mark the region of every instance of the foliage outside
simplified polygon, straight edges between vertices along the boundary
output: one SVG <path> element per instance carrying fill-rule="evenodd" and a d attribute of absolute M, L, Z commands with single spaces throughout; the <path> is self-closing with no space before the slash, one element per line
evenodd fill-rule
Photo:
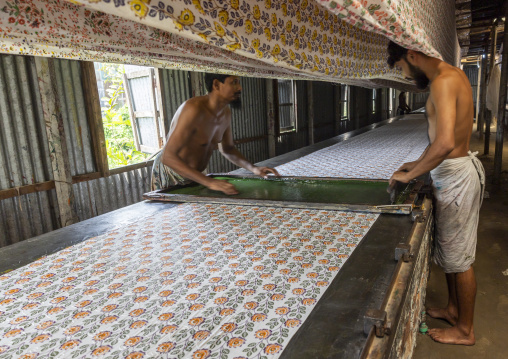
<path fill-rule="evenodd" d="M 99 69 L 103 72 L 104 86 L 106 89 L 106 95 L 102 100 L 107 102 L 107 106 L 101 108 L 107 149 L 108 163 L 110 169 L 116 168 L 141 162 L 150 155 L 139 151 L 135 149 L 133 133 L 129 111 L 127 104 L 121 104 L 120 100 L 125 91 L 123 84 L 123 73 L 125 73 L 125 69 L 123 65 L 101 63 Z"/>

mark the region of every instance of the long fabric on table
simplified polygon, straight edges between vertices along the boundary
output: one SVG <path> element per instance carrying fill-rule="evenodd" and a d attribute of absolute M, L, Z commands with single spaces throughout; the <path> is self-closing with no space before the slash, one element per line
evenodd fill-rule
<path fill-rule="evenodd" d="M 427 126 L 426 119 L 408 119 L 397 121 L 312 153 L 308 155 L 276 167 L 277 171 L 282 175 L 312 177 L 332 177 L 378 179 L 389 179 L 393 173 L 405 162 L 410 162 L 419 158 L 429 143 L 426 130 Z"/>
<path fill-rule="evenodd" d="M 277 358 L 311 311 L 342 266 L 377 218 L 376 214 L 212 204 L 182 204 L 113 231 L 40 259 L 29 265 L 0 276 L 0 358 L 130 358 L 257 358 L 262 357 Z"/>

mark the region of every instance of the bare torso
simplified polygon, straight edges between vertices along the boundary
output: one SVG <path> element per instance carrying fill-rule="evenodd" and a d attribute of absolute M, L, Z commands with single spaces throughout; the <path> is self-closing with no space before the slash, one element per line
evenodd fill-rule
<path fill-rule="evenodd" d="M 462 70 L 442 62 L 439 76 L 444 76 L 448 77 L 450 81 L 453 81 L 453 90 L 456 91 L 457 101 L 455 106 L 456 110 L 456 119 L 454 131 L 455 146 L 453 150 L 446 158 L 448 159 L 466 156 L 469 150 L 469 143 L 472 132 L 474 114 L 472 94 L 472 89 L 469 80 Z M 433 143 L 436 137 L 437 112 L 432 97 L 432 88 L 426 104 L 426 110 L 429 127 L 428 128 L 430 143 Z"/>
<path fill-rule="evenodd" d="M 168 142 L 175 139 L 171 137 L 181 117 L 181 112 L 189 110 L 189 107 L 194 107 L 198 115 L 193 117 L 191 121 L 187 121 L 186 126 L 190 126 L 190 133 L 185 145 L 180 147 L 177 153 L 181 160 L 185 162 L 188 166 L 201 172 L 205 170 L 208 164 L 212 154 L 218 147 L 224 136 L 225 130 L 230 126 L 230 112 L 229 108 L 225 108 L 219 115 L 215 116 L 206 105 L 205 96 L 193 98 L 187 101 L 179 108 L 172 121 L 170 130 L 168 134 Z"/>

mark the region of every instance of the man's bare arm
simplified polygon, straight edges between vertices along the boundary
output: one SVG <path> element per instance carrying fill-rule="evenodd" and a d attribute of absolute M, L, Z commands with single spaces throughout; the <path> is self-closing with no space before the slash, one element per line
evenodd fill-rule
<path fill-rule="evenodd" d="M 431 100 L 435 108 L 437 117 L 436 130 L 436 136 L 434 141 L 427 149 L 423 157 L 413 169 L 408 172 L 395 172 L 390 181 L 391 186 L 394 180 L 406 182 L 430 171 L 438 166 L 455 148 L 455 130 L 456 116 L 457 94 L 457 89 L 453 80 L 448 77 L 435 79 L 431 86 Z"/>
<path fill-rule="evenodd" d="M 267 167 L 259 167 L 255 166 L 244 157 L 241 153 L 235 146 L 230 125 L 226 130 L 223 137 L 222 141 L 219 145 L 219 149 L 222 155 L 231 162 L 236 165 L 242 168 L 249 170 L 255 174 L 263 177 L 267 177 L 268 173 L 272 173 L 277 176 L 279 176 L 278 172 L 274 169 Z"/>
<path fill-rule="evenodd" d="M 430 146 L 429 144 L 421 155 L 417 160 L 411 162 L 407 162 L 403 164 L 403 165 L 399 167 L 398 171 L 404 171 L 408 172 L 410 171 L 423 159 L 427 152 Z"/>

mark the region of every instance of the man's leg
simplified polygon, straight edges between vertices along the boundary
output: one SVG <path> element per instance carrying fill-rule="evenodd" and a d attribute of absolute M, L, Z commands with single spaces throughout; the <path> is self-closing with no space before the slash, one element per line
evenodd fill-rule
<path fill-rule="evenodd" d="M 442 329 L 433 329 L 429 330 L 429 335 L 435 340 L 442 343 L 449 344 L 474 345 L 475 341 L 473 325 L 474 309 L 476 290 L 476 282 L 473 269 L 472 267 L 465 272 L 455 274 L 458 309 L 458 319 L 456 325 L 450 328 Z"/>
<path fill-rule="evenodd" d="M 427 314 L 433 318 L 446 320 L 448 322 L 453 325 L 455 325 L 457 321 L 458 315 L 457 292 L 456 285 L 456 273 L 447 273 L 446 277 L 448 289 L 448 305 L 444 308 L 431 308 L 427 309 Z"/>

